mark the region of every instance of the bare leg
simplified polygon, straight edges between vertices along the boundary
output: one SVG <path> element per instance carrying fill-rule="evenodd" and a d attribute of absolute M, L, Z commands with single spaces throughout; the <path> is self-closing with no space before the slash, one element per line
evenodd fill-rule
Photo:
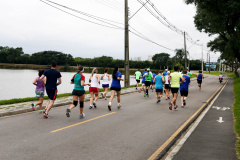
<path fill-rule="evenodd" d="M 80 102 L 84 102 L 85 94 L 79 97 L 80 101 Z M 80 115 L 84 114 L 83 113 L 83 108 L 80 108 Z"/>
<path fill-rule="evenodd" d="M 78 101 L 78 96 L 73 95 L 73 101 Z M 71 104 L 69 108 L 71 111 L 74 107 L 75 109 L 75 105 L 73 104 Z"/>
<path fill-rule="evenodd" d="M 95 96 L 94 102 L 96 102 L 98 99 L 98 93 L 96 93 Z"/>
<path fill-rule="evenodd" d="M 155 99 L 156 97 L 156 101 L 158 101 L 158 92 L 156 92 Z"/>
<path fill-rule="evenodd" d="M 109 102 L 112 102 L 113 99 L 115 94 L 115 90 L 111 90 L 111 96 L 109 100 Z"/>
<path fill-rule="evenodd" d="M 46 106 L 46 112 L 44 113 L 48 114 L 54 103 L 54 100 L 49 100 L 48 106 Z"/>
<path fill-rule="evenodd" d="M 91 97 L 90 100 L 90 106 L 94 105 L 93 104 L 94 94 L 93 92 L 90 92 Z"/>
<path fill-rule="evenodd" d="M 104 97 L 106 98 L 107 93 L 108 91 L 108 87 L 105 87 L 104 90 Z"/>
<path fill-rule="evenodd" d="M 117 99 L 118 103 L 120 103 L 120 99 L 121 91 L 118 91 L 117 94 Z"/>
<path fill-rule="evenodd" d="M 40 100 L 34 105 L 39 105 L 39 109 L 42 110 L 42 105 L 44 97 L 39 97 L 38 99 Z"/>

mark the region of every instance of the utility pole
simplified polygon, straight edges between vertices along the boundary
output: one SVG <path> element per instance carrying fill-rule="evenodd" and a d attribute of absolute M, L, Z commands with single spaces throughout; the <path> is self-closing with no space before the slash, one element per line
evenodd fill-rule
<path fill-rule="evenodd" d="M 185 59 L 185 70 L 187 70 L 187 57 L 186 44 L 186 34 L 185 36 L 186 33 L 184 31 L 184 45 Z"/>
<path fill-rule="evenodd" d="M 129 78 L 130 78 L 129 73 L 129 31 L 128 26 L 129 28 L 128 21 L 128 0 L 125 0 L 125 61 L 124 66 L 125 70 L 124 83 L 124 87 L 128 88 L 130 87 L 130 83 Z"/>
<path fill-rule="evenodd" d="M 203 74 L 203 43 L 202 45 L 202 64 L 201 69 Z"/>
<path fill-rule="evenodd" d="M 210 52 L 208 52 L 209 56 L 209 74 L 211 70 L 210 65 Z"/>

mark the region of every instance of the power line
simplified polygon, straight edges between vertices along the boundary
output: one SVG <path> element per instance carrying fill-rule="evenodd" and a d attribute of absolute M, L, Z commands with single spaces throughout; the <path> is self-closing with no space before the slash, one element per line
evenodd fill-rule
<path fill-rule="evenodd" d="M 105 20 L 100 20 L 95 17 L 97 16 L 93 16 L 91 15 L 90 17 L 90 15 L 83 12 L 80 14 L 82 14 L 88 17 L 95 19 L 104 23 L 109 24 L 107 25 L 102 24 L 95 22 L 91 21 L 86 19 L 73 14 L 63 10 L 44 1 L 43 0 L 39 0 L 42 2 L 50 6 L 63 12 L 73 16 L 75 17 L 91 23 L 102 26 L 115 29 L 122 29 L 122 30 L 125 28 L 121 27 L 120 27 L 116 25 L 103 21 Z M 48 0 L 46 0 L 52 3 L 56 3 L 54 2 L 52 2 Z M 77 12 L 80 13 L 80 12 L 81 11 Z M 110 25 L 112 26 L 107 26 Z M 115 27 L 112 27 L 113 26 Z"/>
<path fill-rule="evenodd" d="M 134 32 L 130 30 L 129 31 L 135 35 L 145 40 L 157 45 L 168 50 L 173 51 L 175 51 L 171 49 L 162 45 L 161 45 L 158 43 L 151 40 L 142 34 L 132 27 L 130 26 L 135 32 Z M 135 33 L 136 32 L 138 33 Z"/>
<path fill-rule="evenodd" d="M 110 4 L 105 2 L 104 4 L 104 2 L 100 0 L 96 0 L 97 2 L 103 5 L 115 10 L 121 13 L 124 12 L 120 9 L 115 7 Z"/>
<path fill-rule="evenodd" d="M 88 16 L 89 17 L 105 23 L 108 23 L 104 21 L 107 21 L 114 23 L 121 24 L 123 25 L 123 23 L 121 23 L 114 21 L 99 17 L 86 13 L 72 8 L 68 7 L 52 1 L 48 0 L 45 1 L 47 1 L 54 4 L 59 6 L 70 10 L 81 14 L 85 16 Z M 119 26 L 114 26 L 117 27 Z M 108 24 L 110 24 L 109 22 Z"/>

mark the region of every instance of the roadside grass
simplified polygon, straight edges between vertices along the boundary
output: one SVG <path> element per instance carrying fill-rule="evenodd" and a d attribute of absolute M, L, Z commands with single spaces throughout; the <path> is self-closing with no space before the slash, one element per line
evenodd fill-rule
<path fill-rule="evenodd" d="M 29 97 L 25 98 L 18 98 L 7 100 L 0 100 L 0 105 L 5 105 L 18 103 L 27 102 L 34 101 L 38 101 L 38 98 L 36 97 Z M 72 93 L 65 93 L 63 94 L 59 94 L 58 93 L 57 98 L 64 97 L 72 96 Z M 44 100 L 48 100 L 48 96 L 44 96 Z M 99 92 L 103 92 L 103 89 L 101 88 L 99 88 Z M 89 94 L 89 91 L 85 91 L 85 94 Z M 135 85 L 131 85 L 130 88 L 135 87 Z M 127 89 L 124 87 L 120 88 L 123 89 Z M 139 88 L 141 85 L 142 84 L 139 84 Z M 109 90 L 110 92 L 110 87 Z"/>
<path fill-rule="evenodd" d="M 233 77 L 234 82 L 233 83 L 234 99 L 233 109 L 234 123 L 234 128 L 237 135 L 237 137 L 238 141 L 237 139 L 236 149 L 238 157 L 239 160 L 240 158 L 240 138 L 239 140 L 240 134 L 240 91 L 239 93 L 240 89 L 240 78 L 237 78 L 235 74 L 233 73 L 226 73 L 229 77 Z"/>
<path fill-rule="evenodd" d="M 206 74 L 215 75 L 219 76 L 221 72 L 219 71 L 210 71 L 210 74 L 209 71 L 204 71 L 203 74 Z"/>

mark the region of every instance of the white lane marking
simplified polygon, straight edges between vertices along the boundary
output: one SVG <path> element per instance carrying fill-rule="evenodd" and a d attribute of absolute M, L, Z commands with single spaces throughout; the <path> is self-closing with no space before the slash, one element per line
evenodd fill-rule
<path fill-rule="evenodd" d="M 168 155 L 165 159 L 166 160 L 172 160 L 173 158 L 182 147 L 183 145 L 190 136 L 195 129 L 201 121 L 208 111 L 212 106 L 215 101 L 221 93 L 223 89 L 224 89 L 226 85 L 221 89 L 221 91 L 219 93 L 213 100 L 210 104 L 202 113 L 192 125 L 188 132 L 184 135 L 184 137 L 180 139 L 180 140 L 173 149 Z"/>
<path fill-rule="evenodd" d="M 224 121 L 223 122 L 222 117 L 219 117 L 219 120 L 216 120 L 220 123 L 223 123 Z"/>
<path fill-rule="evenodd" d="M 230 107 L 222 107 L 214 106 L 211 108 L 216 108 L 214 109 L 225 111 L 226 110 L 230 110 Z"/>

